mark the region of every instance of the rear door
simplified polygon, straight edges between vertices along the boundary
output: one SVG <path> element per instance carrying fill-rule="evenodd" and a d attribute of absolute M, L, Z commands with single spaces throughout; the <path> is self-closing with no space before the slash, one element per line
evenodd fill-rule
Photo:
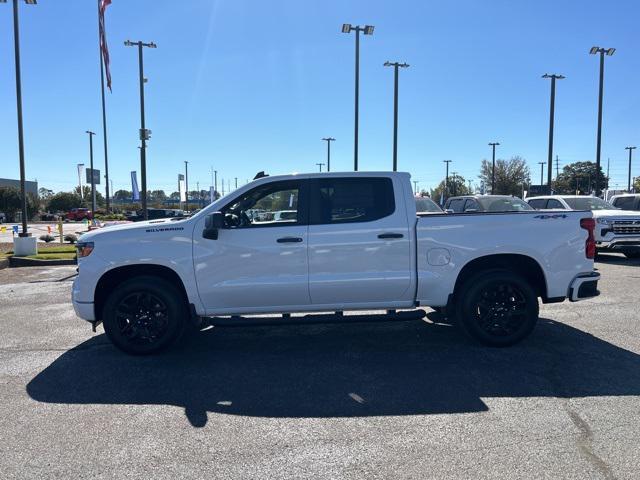
<path fill-rule="evenodd" d="M 310 184 L 309 245 L 309 288 L 312 304 L 317 305 L 392 303 L 413 298 L 411 288 L 411 240 L 401 182 L 397 177 L 331 177 L 313 180 Z"/>

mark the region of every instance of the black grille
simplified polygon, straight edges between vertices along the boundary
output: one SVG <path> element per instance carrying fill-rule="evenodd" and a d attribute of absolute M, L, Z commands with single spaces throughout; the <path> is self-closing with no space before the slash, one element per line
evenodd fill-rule
<path fill-rule="evenodd" d="M 615 234 L 640 234 L 640 219 L 635 220 L 625 220 L 615 221 L 612 226 L 612 229 Z"/>

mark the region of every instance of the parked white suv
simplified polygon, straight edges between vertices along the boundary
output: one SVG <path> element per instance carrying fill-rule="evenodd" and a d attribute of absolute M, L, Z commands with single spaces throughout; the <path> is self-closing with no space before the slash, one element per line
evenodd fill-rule
<path fill-rule="evenodd" d="M 576 210 L 580 211 L 591 210 L 596 223 L 595 236 L 597 249 L 604 251 L 619 251 L 629 258 L 640 258 L 640 212 L 636 212 L 618 209 L 611 204 L 597 197 L 589 196 L 565 195 L 557 195 L 553 196 L 540 196 L 527 198 L 526 201 L 537 210 Z"/>
<path fill-rule="evenodd" d="M 635 211 L 640 211 L 640 194 L 622 194 L 612 196 L 609 201 L 614 206 L 622 210 Z"/>

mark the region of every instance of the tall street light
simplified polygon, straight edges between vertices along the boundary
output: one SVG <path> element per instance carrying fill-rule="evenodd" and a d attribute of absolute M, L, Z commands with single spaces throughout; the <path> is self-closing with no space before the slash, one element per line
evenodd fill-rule
<path fill-rule="evenodd" d="M 92 216 L 95 217 L 96 203 L 96 193 L 94 177 L 93 151 L 93 137 L 95 134 L 94 132 L 87 130 L 86 132 L 89 136 L 89 147 L 90 159 L 91 181 L 91 192 L 92 204 L 91 202 L 92 208 Z"/>
<path fill-rule="evenodd" d="M 15 68 L 16 86 L 17 119 L 18 123 L 18 143 L 20 171 L 20 183 L 22 206 L 22 232 L 18 234 L 21 237 L 29 237 L 30 235 L 27 230 L 27 200 L 25 180 L 24 139 L 22 104 L 21 70 L 20 57 L 19 26 L 18 0 L 13 0 L 13 16 Z M 36 0 L 24 0 L 26 4 L 33 5 L 37 4 Z M 0 3 L 6 3 L 6 0 L 0 0 Z"/>
<path fill-rule="evenodd" d="M 141 120 L 140 135 L 141 145 L 140 149 L 142 196 L 141 196 L 144 219 L 148 221 L 147 200 L 146 165 L 146 141 L 150 139 L 151 131 L 146 129 L 145 124 L 144 93 L 144 85 L 145 81 L 143 63 L 143 47 L 154 48 L 158 48 L 154 42 L 146 43 L 141 41 L 133 42 L 128 40 L 124 42 L 125 46 L 135 46 L 138 48 L 139 66 L 139 80 L 140 98 Z"/>
<path fill-rule="evenodd" d="M 316 163 L 317 166 L 319 166 L 319 172 L 322 172 L 322 167 L 326 164 L 322 163 Z"/>
<path fill-rule="evenodd" d="M 398 76 L 399 68 L 406 68 L 410 65 L 406 63 L 392 62 L 386 61 L 384 64 L 385 67 L 394 66 L 394 119 L 393 142 L 393 172 L 397 171 L 397 144 L 398 122 Z"/>
<path fill-rule="evenodd" d="M 496 146 L 500 145 L 500 143 L 498 142 L 495 142 L 487 144 L 492 147 L 492 178 L 491 189 L 491 193 L 493 196 L 495 189 L 495 156 Z"/>
<path fill-rule="evenodd" d="M 185 167 L 185 184 L 186 196 L 185 194 L 186 202 L 186 210 L 189 211 L 189 198 L 188 179 L 188 161 L 184 161 Z"/>
<path fill-rule="evenodd" d="M 322 140 L 327 142 L 327 172 L 330 172 L 330 156 L 331 158 L 330 143 L 335 140 L 335 138 L 329 137 L 325 137 L 327 138 L 322 138 Z"/>
<path fill-rule="evenodd" d="M 601 148 L 602 112 L 603 94 L 604 72 L 604 55 L 611 56 L 615 53 L 615 48 L 609 48 L 607 49 L 595 46 L 591 48 L 589 53 L 593 55 L 600 54 L 599 85 L 598 114 L 597 139 L 596 164 L 595 194 L 597 197 L 600 193 L 599 182 Z"/>
<path fill-rule="evenodd" d="M 449 164 L 453 161 L 451 160 L 443 160 L 443 161 L 446 165 L 445 187 L 445 189 L 446 193 L 447 191 L 447 196 L 449 193 L 448 187 L 449 171 Z"/>
<path fill-rule="evenodd" d="M 355 30 L 355 112 L 354 135 L 354 171 L 358 171 L 358 137 L 359 115 L 359 37 L 361 31 L 366 35 L 372 35 L 375 27 L 370 25 L 365 25 L 364 27 L 358 26 L 353 26 L 350 24 L 343 24 L 342 29 L 342 33 L 350 33 Z"/>
<path fill-rule="evenodd" d="M 546 162 L 538 162 L 538 163 L 541 167 L 541 171 L 540 184 L 541 186 L 544 185 L 544 166 Z"/>
<path fill-rule="evenodd" d="M 625 147 L 625 149 L 629 150 L 628 171 L 628 186 L 627 191 L 631 193 L 631 173 L 632 155 L 632 151 L 637 148 L 634 146 L 627 146 L 629 147 Z"/>
<path fill-rule="evenodd" d="M 551 190 L 551 182 L 553 162 L 553 152 L 554 130 L 555 93 L 556 85 L 556 80 L 560 80 L 566 78 L 562 75 L 545 73 L 542 77 L 551 79 L 550 109 L 549 134 L 548 156 L 547 177 L 547 182 Z"/>

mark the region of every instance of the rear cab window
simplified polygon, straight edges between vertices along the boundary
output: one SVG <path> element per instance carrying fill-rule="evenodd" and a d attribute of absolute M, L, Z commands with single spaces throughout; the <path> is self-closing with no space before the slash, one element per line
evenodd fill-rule
<path fill-rule="evenodd" d="M 310 224 L 328 224 L 370 222 L 386 217 L 394 213 L 395 209 L 395 200 L 392 179 L 383 177 L 366 177 L 362 178 L 336 178 L 316 179 L 311 182 L 310 203 Z"/>

